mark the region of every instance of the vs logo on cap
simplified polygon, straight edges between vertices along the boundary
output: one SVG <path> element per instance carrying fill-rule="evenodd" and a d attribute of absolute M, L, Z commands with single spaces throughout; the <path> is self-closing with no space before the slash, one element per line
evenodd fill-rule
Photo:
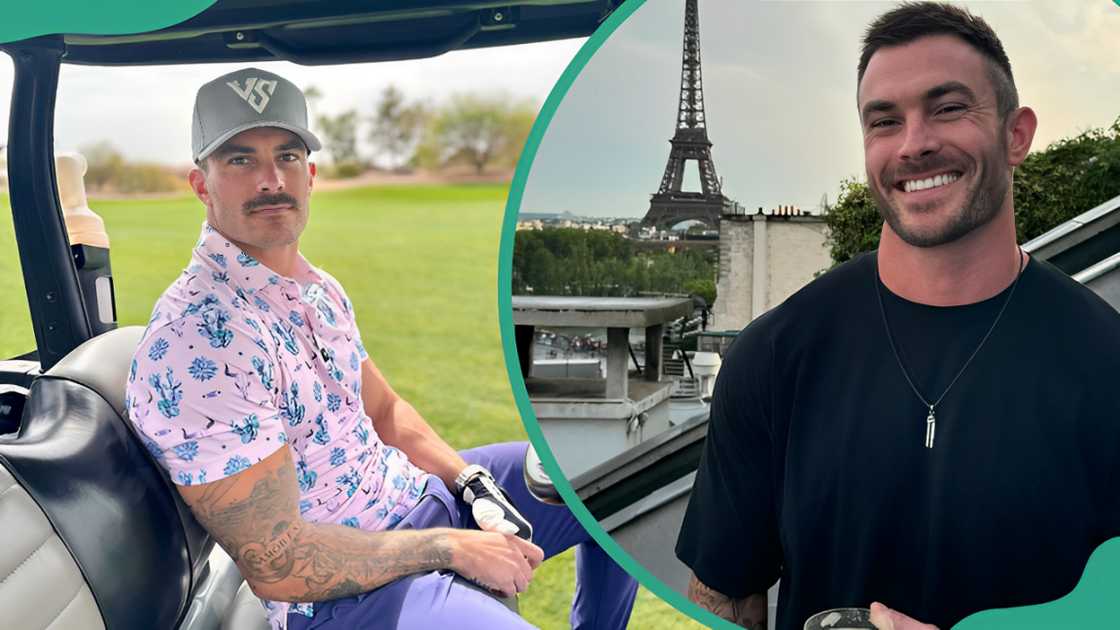
<path fill-rule="evenodd" d="M 277 81 L 273 80 L 260 80 L 254 76 L 246 79 L 244 88 L 241 87 L 236 80 L 226 83 L 237 95 L 248 103 L 257 113 L 262 113 L 267 106 L 277 86 Z"/>

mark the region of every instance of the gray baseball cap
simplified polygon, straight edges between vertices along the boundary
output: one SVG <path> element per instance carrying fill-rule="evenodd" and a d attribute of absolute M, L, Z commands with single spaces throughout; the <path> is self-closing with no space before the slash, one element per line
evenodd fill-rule
<path fill-rule="evenodd" d="M 195 162 L 201 161 L 232 137 L 246 130 L 261 127 L 275 127 L 287 130 L 300 137 L 310 151 L 321 150 L 319 139 L 308 129 L 308 114 L 306 100 L 302 91 L 289 81 L 275 74 L 255 68 L 246 68 L 222 76 L 205 84 L 198 90 L 193 114 L 192 133 L 192 154 Z"/>

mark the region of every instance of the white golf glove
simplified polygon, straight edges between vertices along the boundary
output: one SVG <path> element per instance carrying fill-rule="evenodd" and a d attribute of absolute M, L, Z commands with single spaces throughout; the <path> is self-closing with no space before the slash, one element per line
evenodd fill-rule
<path fill-rule="evenodd" d="M 488 469 L 475 463 L 466 467 L 455 480 L 456 488 L 465 502 L 471 506 L 472 514 L 481 530 L 514 535 L 526 540 L 532 540 L 532 527 L 528 520 L 516 509 L 506 494 L 496 482 Z"/>

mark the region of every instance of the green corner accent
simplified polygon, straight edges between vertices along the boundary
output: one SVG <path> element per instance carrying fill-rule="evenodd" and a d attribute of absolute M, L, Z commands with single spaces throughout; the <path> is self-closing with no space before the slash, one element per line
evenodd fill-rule
<path fill-rule="evenodd" d="M 185 21 L 212 5 L 217 0 L 159 0 L 148 2 L 138 2 L 134 0 L 102 0 L 95 2 L 84 0 L 59 0 L 52 2 L 18 2 L 4 8 L 4 18 L 0 22 L 0 43 L 59 33 L 76 33 L 100 35 L 129 34 L 156 30 Z"/>
<path fill-rule="evenodd" d="M 532 443 L 561 495 L 580 523 L 589 531 L 596 542 L 623 568 L 636 578 L 645 587 L 682 612 L 713 628 L 734 630 L 738 627 L 697 606 L 669 587 L 638 563 L 610 538 L 582 503 L 565 477 L 542 433 L 530 403 L 520 371 L 513 331 L 511 286 L 512 260 L 517 217 L 531 166 L 547 127 L 574 81 L 594 54 L 618 27 L 643 4 L 646 0 L 626 0 L 587 40 L 565 70 L 545 101 L 527 140 L 513 177 L 503 223 L 499 256 L 498 291 L 499 320 L 507 369 L 514 397 Z"/>
<path fill-rule="evenodd" d="M 1116 599 L 1118 586 L 1120 582 L 1120 538 L 1113 538 L 1100 545 L 1089 558 L 1080 581 L 1074 590 L 1059 599 L 1044 604 L 982 611 L 969 616 L 955 626 L 953 630 L 1043 630 L 1117 627 Z M 1039 572 L 1045 571 L 1045 567 L 1038 567 Z"/>

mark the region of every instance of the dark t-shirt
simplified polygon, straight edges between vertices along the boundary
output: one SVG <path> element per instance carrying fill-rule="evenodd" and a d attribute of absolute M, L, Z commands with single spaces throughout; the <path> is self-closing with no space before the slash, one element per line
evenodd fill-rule
<path fill-rule="evenodd" d="M 1120 443 L 1120 315 L 1100 298 L 1047 263 L 1031 259 L 994 333 L 936 409 L 935 447 L 924 448 L 927 410 L 908 385 L 890 349 L 876 298 L 875 254 L 871 252 L 835 268 L 750 324 L 733 343 L 717 380 L 707 443 L 677 546 L 677 554 L 707 586 L 733 598 L 764 591 L 781 577 L 777 628 L 799 630 L 807 617 L 824 609 L 881 602 L 945 630 L 977 610 L 1039 603 L 1060 597 L 1076 586 L 1092 550 L 1120 532 L 1120 497 L 1116 485 Z M 888 321 L 903 362 L 925 398 L 940 396 L 990 327 L 1010 289 L 985 301 L 959 307 L 934 307 L 906 301 L 880 285 Z"/>

